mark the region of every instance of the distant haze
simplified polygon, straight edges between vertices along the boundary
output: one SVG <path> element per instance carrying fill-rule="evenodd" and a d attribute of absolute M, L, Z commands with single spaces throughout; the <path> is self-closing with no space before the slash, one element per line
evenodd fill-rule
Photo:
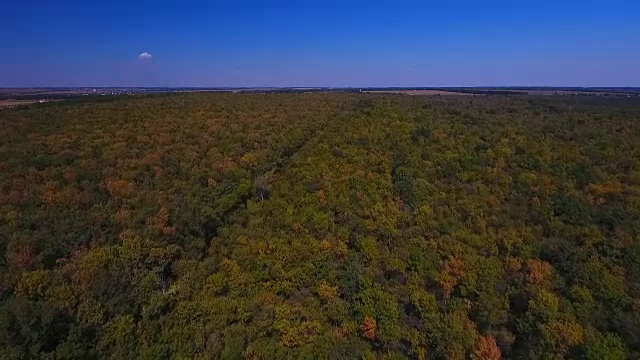
<path fill-rule="evenodd" d="M 544 0 L 523 2 L 490 0 L 484 1 L 460 0 L 455 2 L 405 1 L 177 1 L 91 2 L 72 0 L 51 1 L 29 0 L 4 3 L 0 15 L 0 87 L 73 86 L 275 86 L 354 86 L 640 86 L 640 3 L 627 0 L 591 1 Z"/>

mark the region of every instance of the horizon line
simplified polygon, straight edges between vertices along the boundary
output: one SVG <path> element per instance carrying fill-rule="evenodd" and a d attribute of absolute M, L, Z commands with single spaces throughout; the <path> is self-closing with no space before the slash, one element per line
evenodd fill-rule
<path fill-rule="evenodd" d="M 630 86 L 601 86 L 545 85 L 515 85 L 511 86 L 507 85 L 490 85 L 468 86 L 371 86 L 123 86 L 115 85 L 113 86 L 20 86 L 0 87 L 1 90 L 14 89 L 75 89 L 80 88 L 105 89 L 118 88 L 141 89 L 484 89 L 488 88 L 497 89 L 528 89 L 551 88 L 570 88 L 593 89 L 640 89 L 640 85 Z"/>

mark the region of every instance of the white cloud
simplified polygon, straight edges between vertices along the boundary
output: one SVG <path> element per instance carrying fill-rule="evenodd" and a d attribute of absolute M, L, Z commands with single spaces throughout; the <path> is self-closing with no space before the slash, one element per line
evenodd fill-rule
<path fill-rule="evenodd" d="M 143 60 L 147 60 L 152 58 L 152 55 L 150 53 L 146 52 L 143 52 L 138 55 L 138 59 Z"/>

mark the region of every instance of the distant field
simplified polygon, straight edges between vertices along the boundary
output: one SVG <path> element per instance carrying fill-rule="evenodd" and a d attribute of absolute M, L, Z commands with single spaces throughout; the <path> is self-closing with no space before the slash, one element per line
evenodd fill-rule
<path fill-rule="evenodd" d="M 17 106 L 24 105 L 32 104 L 42 102 L 47 102 L 51 100 L 36 100 L 38 99 L 30 100 L 17 100 L 11 99 L 9 100 L 0 100 L 0 108 L 5 108 Z"/>
<path fill-rule="evenodd" d="M 611 91 L 612 92 L 602 91 L 586 91 L 566 90 L 551 89 L 547 90 L 526 90 L 522 92 L 531 95 L 601 95 L 599 96 L 606 95 L 624 95 L 627 94 L 622 92 L 616 91 L 617 92 Z"/>
<path fill-rule="evenodd" d="M 81 92 L 86 89 L 50 89 L 28 88 L 5 88 L 0 90 L 0 95 L 18 96 L 39 95 L 65 95 L 77 93 Z"/>
<path fill-rule="evenodd" d="M 433 90 L 376 90 L 372 91 L 363 91 L 369 93 L 376 93 L 395 94 L 418 95 L 445 95 L 449 96 L 454 95 L 460 95 L 464 96 L 475 95 L 477 94 L 458 92 L 451 91 Z"/>
<path fill-rule="evenodd" d="M 543 95 L 577 95 L 600 96 L 625 96 L 627 95 L 636 96 L 640 94 L 637 88 L 519 88 L 477 88 L 473 89 L 467 88 L 462 88 L 459 90 L 463 92 L 470 91 L 476 91 L 479 93 L 490 93 L 495 95 L 504 94 Z"/>

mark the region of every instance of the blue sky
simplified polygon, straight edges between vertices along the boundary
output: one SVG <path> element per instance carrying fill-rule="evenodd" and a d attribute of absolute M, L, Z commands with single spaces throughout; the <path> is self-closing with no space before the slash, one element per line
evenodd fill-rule
<path fill-rule="evenodd" d="M 507 1 L 500 0 L 416 1 L 336 1 L 332 0 L 302 1 L 137 1 L 17 0 L 3 4 L 0 14 L 0 87 L 61 86 L 504 86 L 640 86 L 640 2 L 634 0 L 580 1 L 567 0 Z M 144 51 L 152 56 L 142 59 L 138 57 Z"/>

